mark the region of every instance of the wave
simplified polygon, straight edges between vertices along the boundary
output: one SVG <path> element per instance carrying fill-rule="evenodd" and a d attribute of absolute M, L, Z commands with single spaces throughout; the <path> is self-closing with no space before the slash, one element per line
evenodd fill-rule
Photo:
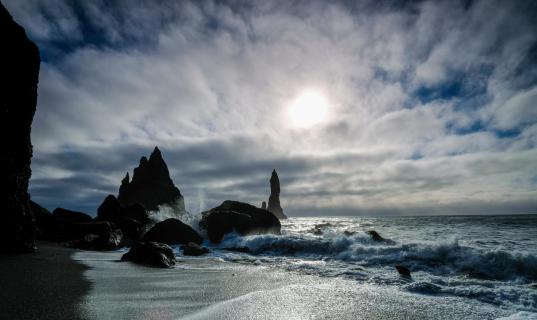
<path fill-rule="evenodd" d="M 358 233 L 350 236 L 326 234 L 322 237 L 318 237 L 307 235 L 258 235 L 242 237 L 235 235 L 228 235 L 219 247 L 224 248 L 248 248 L 249 252 L 255 255 L 282 256 L 337 261 L 352 262 L 365 267 L 374 267 L 393 266 L 399 264 L 405 265 L 413 272 L 422 271 L 435 275 L 461 275 L 482 280 L 519 280 L 525 282 L 537 280 L 537 256 L 525 253 L 509 252 L 502 250 L 486 250 L 460 245 L 456 239 L 447 242 L 429 243 L 397 243 L 375 242 L 366 233 Z"/>

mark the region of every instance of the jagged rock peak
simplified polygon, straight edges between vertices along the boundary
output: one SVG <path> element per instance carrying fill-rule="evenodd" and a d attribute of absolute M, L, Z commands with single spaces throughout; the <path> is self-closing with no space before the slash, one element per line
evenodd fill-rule
<path fill-rule="evenodd" d="M 121 204 L 125 206 L 137 203 L 142 204 L 147 210 L 157 210 L 159 206 L 164 204 L 173 205 L 177 205 L 181 211 L 184 211 L 184 200 L 179 190 L 174 184 L 170 176 L 168 168 L 158 147 L 155 147 L 148 160 L 145 156 L 141 157 L 139 166 L 134 169 L 132 178 L 129 183 L 128 175 L 122 180 L 119 192 L 118 199 Z"/>
<path fill-rule="evenodd" d="M 287 218 L 283 212 L 283 209 L 281 208 L 279 196 L 280 194 L 280 185 L 279 178 L 275 169 L 274 169 L 271 176 L 270 181 L 271 194 L 268 201 L 268 205 L 267 210 L 271 212 L 279 219 L 285 219 Z"/>
<path fill-rule="evenodd" d="M 0 55 L 0 135 L 2 139 L 2 153 L 0 157 L 0 199 L 0 214 L 2 220 L 0 224 L 0 252 L 10 252 L 33 251 L 35 247 L 35 237 L 33 216 L 29 203 L 28 185 L 31 174 L 30 164 L 32 155 L 31 132 L 31 127 L 37 103 L 37 88 L 39 75 L 40 59 L 38 47 L 27 37 L 25 30 L 15 22 L 4 6 L 0 2 L 0 40 L 1 44 Z"/>

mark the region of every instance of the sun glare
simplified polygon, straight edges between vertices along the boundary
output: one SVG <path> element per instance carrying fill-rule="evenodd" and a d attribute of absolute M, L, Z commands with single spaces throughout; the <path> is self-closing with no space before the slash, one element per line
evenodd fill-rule
<path fill-rule="evenodd" d="M 325 96 L 318 92 L 313 90 L 306 90 L 298 95 L 291 104 L 288 111 L 290 120 L 293 127 L 308 128 L 320 123 L 321 122 L 326 119 L 328 112 L 329 105 Z"/>

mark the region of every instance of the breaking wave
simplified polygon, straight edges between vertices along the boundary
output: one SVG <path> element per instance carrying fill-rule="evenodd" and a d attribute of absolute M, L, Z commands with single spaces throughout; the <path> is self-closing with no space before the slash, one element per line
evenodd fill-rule
<path fill-rule="evenodd" d="M 259 235 L 240 237 L 235 235 L 227 237 L 219 247 L 226 248 L 248 248 L 249 252 L 255 255 L 284 256 L 317 260 L 353 262 L 365 267 L 404 265 L 414 272 L 423 271 L 436 275 L 450 275 L 459 274 L 484 280 L 516 280 L 527 282 L 537 280 L 537 257 L 526 253 L 508 252 L 504 250 L 484 250 L 460 245 L 458 240 L 434 243 L 412 243 L 402 244 L 398 243 L 374 242 L 365 232 L 349 236 L 340 235 L 319 237 L 294 235 Z"/>

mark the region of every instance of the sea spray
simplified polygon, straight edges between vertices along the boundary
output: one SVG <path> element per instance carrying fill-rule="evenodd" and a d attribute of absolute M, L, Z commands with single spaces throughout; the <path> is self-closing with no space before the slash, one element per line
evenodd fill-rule
<path fill-rule="evenodd" d="M 159 206 L 158 210 L 151 212 L 151 218 L 155 223 L 171 218 L 177 219 L 190 226 L 195 230 L 199 232 L 199 222 L 202 216 L 198 213 L 192 213 L 186 210 L 182 209 L 184 207 L 180 204 L 176 204 L 172 205 L 163 205 Z"/>

